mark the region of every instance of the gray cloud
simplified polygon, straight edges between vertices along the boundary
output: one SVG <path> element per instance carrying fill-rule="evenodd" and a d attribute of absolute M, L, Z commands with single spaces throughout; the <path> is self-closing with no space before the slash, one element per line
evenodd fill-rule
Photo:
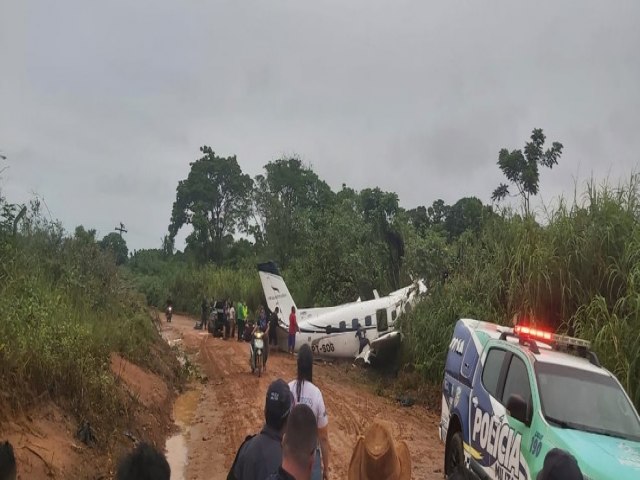
<path fill-rule="evenodd" d="M 561 140 L 566 152 L 557 168 L 542 175 L 542 199 L 573 193 L 574 178 L 623 178 L 638 166 L 640 146 L 640 62 L 638 58 L 640 5 L 636 0 L 526 3 L 506 0 L 482 2 L 353 1 L 349 2 L 249 1 L 119 1 L 96 4 L 83 1 L 53 2 L 27 0 L 3 5 L 0 14 L 0 149 L 9 156 L 10 169 L 3 174 L 2 191 L 15 201 L 25 201 L 36 190 L 70 230 L 81 223 L 107 233 L 121 220 L 128 225 L 130 248 L 156 247 L 166 230 L 177 182 L 185 177 L 202 144 L 209 144 L 221 155 L 236 154 L 244 170 L 255 176 L 265 163 L 284 154 L 297 153 L 336 189 L 344 182 L 356 188 L 376 186 L 397 192 L 406 207 L 474 195 L 486 201 L 501 178 L 495 162 L 500 147 L 520 148 L 534 127 L 543 127 L 550 140 Z"/>

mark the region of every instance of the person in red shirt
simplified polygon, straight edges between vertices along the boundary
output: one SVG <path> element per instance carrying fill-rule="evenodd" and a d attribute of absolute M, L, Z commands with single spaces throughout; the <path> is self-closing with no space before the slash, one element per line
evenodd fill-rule
<path fill-rule="evenodd" d="M 291 306 L 291 312 L 289 318 L 288 343 L 288 347 L 289 353 L 293 355 L 295 347 L 296 333 L 300 331 L 297 323 L 295 306 Z"/>

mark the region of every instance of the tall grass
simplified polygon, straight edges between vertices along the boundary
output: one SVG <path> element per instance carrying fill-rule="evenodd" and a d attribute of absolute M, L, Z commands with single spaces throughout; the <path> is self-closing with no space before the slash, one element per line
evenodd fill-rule
<path fill-rule="evenodd" d="M 256 267 L 235 269 L 210 265 L 200 265 L 185 261 L 163 257 L 157 252 L 149 251 L 140 253 L 141 257 L 134 256 L 128 267 L 129 275 L 137 287 L 145 296 L 149 304 L 161 308 L 171 299 L 176 310 L 198 315 L 203 298 L 210 300 L 229 299 L 234 302 L 239 301 L 246 303 L 251 311 L 255 311 L 265 300 Z"/>
<path fill-rule="evenodd" d="M 462 317 L 470 317 L 506 324 L 516 315 L 529 317 L 540 324 L 590 340 L 604 365 L 616 374 L 636 405 L 640 407 L 640 204 L 639 177 L 634 175 L 628 183 L 615 188 L 589 183 L 583 196 L 568 204 L 563 201 L 547 215 L 546 222 L 542 225 L 529 218 L 506 214 L 489 222 L 478 236 L 464 235 L 455 245 L 459 255 L 449 268 L 449 276 L 444 284 L 435 286 L 428 298 L 402 324 L 407 337 L 407 354 L 428 381 L 441 382 L 446 351 L 455 321 Z"/>
<path fill-rule="evenodd" d="M 141 296 L 124 282 L 111 255 L 100 250 L 90 235 L 83 231 L 68 237 L 57 224 L 43 221 L 33 216 L 17 236 L 5 233 L 0 234 L 0 379 L 5 398 L 16 408 L 28 407 L 42 397 L 66 403 L 77 415 L 99 426 L 118 416 L 121 407 L 109 367 L 110 352 L 119 352 L 131 359 L 142 363 L 151 362 L 150 347 L 157 334 Z"/>

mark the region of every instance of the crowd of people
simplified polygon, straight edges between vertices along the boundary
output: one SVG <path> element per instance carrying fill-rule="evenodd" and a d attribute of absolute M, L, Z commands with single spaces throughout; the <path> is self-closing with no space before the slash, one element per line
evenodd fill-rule
<path fill-rule="evenodd" d="M 329 419 L 322 392 L 313 382 L 313 354 L 308 344 L 303 344 L 298 351 L 296 378 L 288 383 L 281 379 L 274 380 L 267 389 L 264 410 L 265 424 L 257 434 L 246 437 L 239 447 L 226 480 L 326 480 L 331 478 L 331 452 L 328 427 Z M 407 480 L 411 478 L 411 457 L 406 442 L 394 440 L 390 424 L 380 419 L 374 419 L 364 434 L 358 437 L 352 453 L 346 480 Z M 147 443 L 140 443 L 118 463 L 116 480 L 169 480 L 171 475 L 170 467 L 165 457 L 158 449 Z M 267 345 L 277 345 L 278 307 L 269 317 L 261 305 L 255 324 L 248 322 L 247 306 L 240 302 L 235 305 L 228 300 L 222 303 L 225 326 L 224 338 L 236 338 L 236 328 L 238 341 L 243 340 L 243 332 L 261 330 L 267 339 Z M 553 449 L 546 455 L 543 468 L 536 480 L 584 480 L 574 456 L 562 450 Z M 16 480 L 18 471 L 13 449 L 9 442 L 0 443 L 0 480 Z M 289 317 L 288 352 L 293 354 L 295 347 L 295 335 L 299 330 L 294 306 Z M 209 313 L 209 304 L 203 298 L 201 323 L 195 327 L 203 328 Z M 462 470 L 452 473 L 447 479 L 456 480 L 468 479 L 467 473 Z M 265 351 L 265 367 L 267 354 L 268 347 Z M 269 331 L 273 332 L 271 341 Z"/>

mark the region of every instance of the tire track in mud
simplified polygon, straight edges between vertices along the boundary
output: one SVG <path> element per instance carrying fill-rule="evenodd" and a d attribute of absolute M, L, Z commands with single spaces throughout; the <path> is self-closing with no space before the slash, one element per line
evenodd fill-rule
<path fill-rule="evenodd" d="M 174 315 L 174 322 L 168 327 L 179 332 L 188 351 L 197 352 L 194 356 L 208 379 L 202 390 L 194 422 L 187 437 L 188 459 L 186 478 L 190 480 L 224 480 L 239 446 L 247 435 L 257 433 L 264 423 L 264 400 L 269 383 L 279 377 L 288 382 L 296 376 L 295 358 L 280 352 L 270 352 L 266 371 L 260 379 L 251 374 L 248 363 L 248 344 L 231 339 L 223 340 L 193 329 L 193 319 Z M 332 480 L 345 480 L 353 448 L 359 435 L 363 433 L 374 418 L 380 417 L 391 423 L 396 440 L 406 440 L 412 459 L 412 479 L 442 479 L 443 448 L 437 437 L 438 414 L 419 406 L 405 408 L 390 400 L 374 394 L 361 385 L 355 384 L 340 370 L 353 368 L 347 364 L 335 366 L 314 365 L 314 381 L 323 393 L 329 417 L 329 431 L 332 454 Z"/>

